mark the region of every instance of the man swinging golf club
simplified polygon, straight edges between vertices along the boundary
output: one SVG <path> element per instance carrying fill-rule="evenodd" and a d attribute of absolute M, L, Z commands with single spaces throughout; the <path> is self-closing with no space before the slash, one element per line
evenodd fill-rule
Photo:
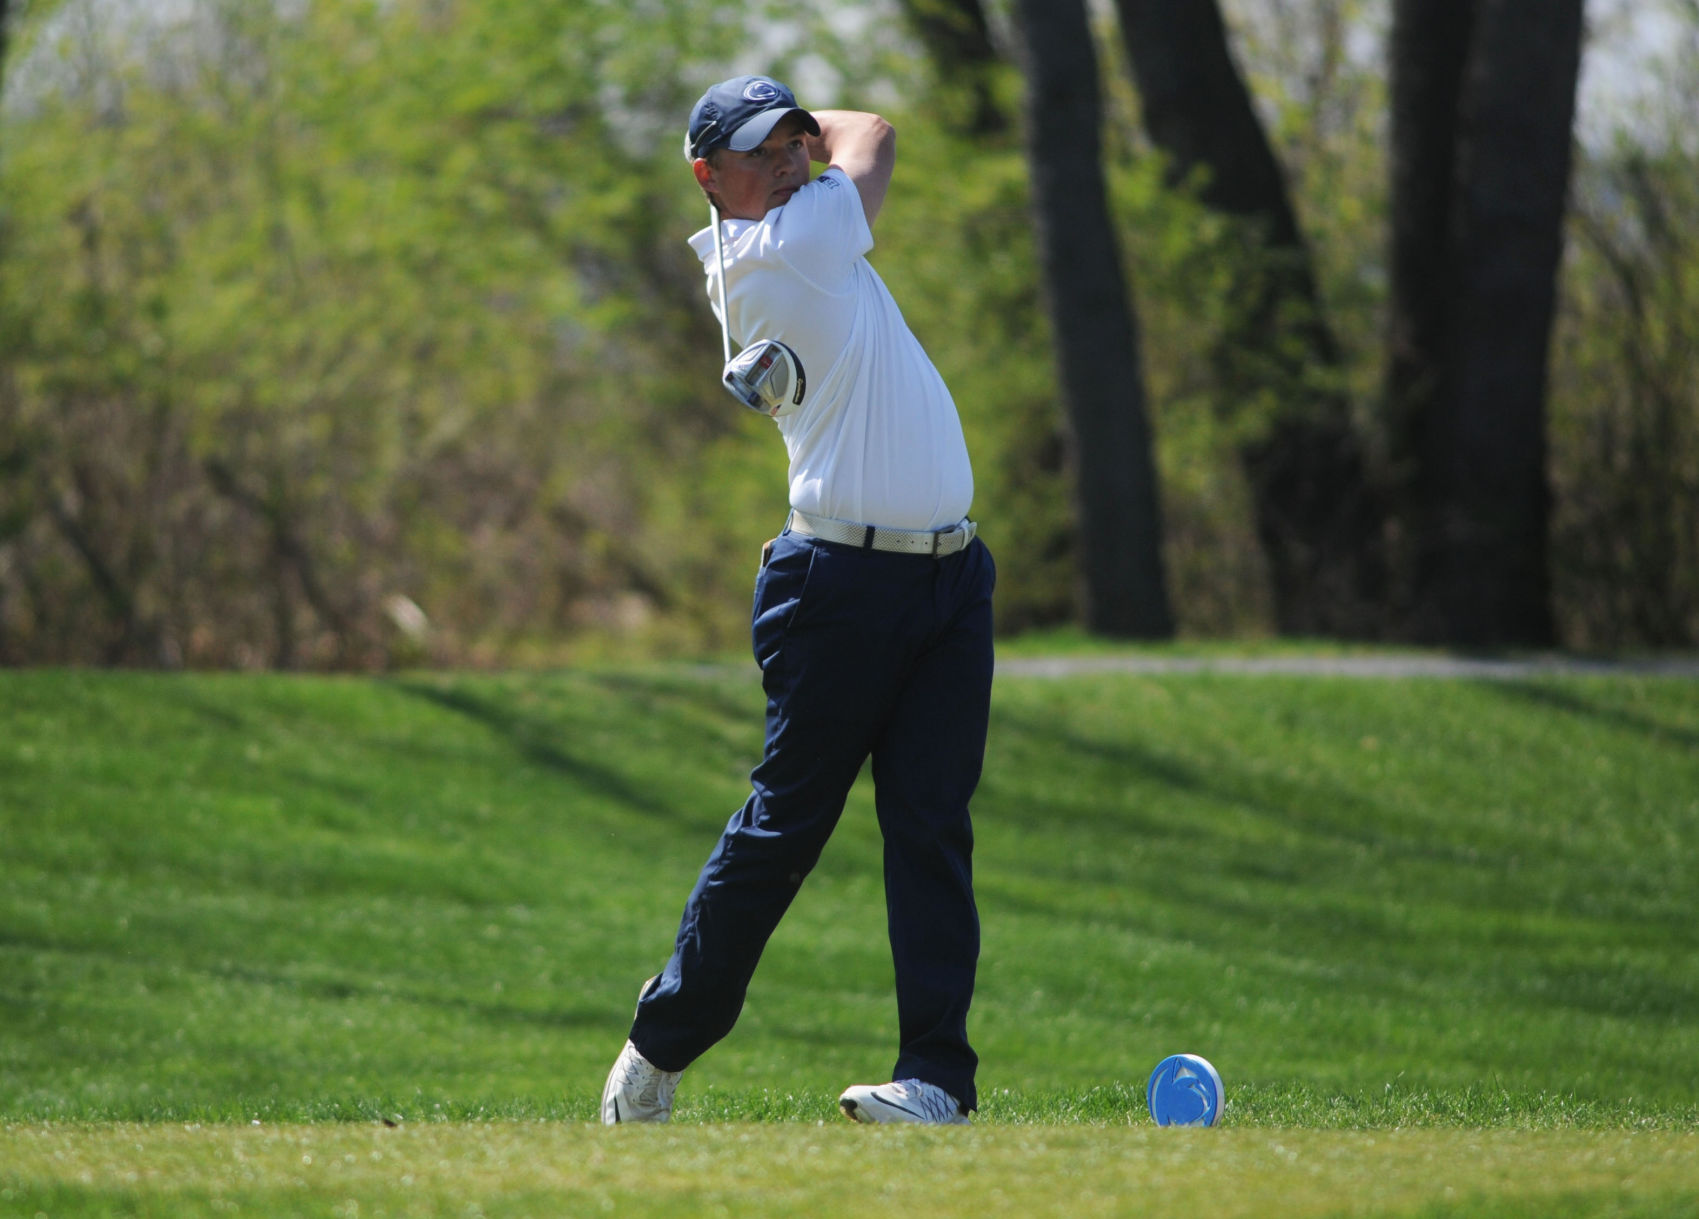
<path fill-rule="evenodd" d="M 890 1083 L 849 1087 L 839 1101 L 854 1121 L 965 1124 L 976 1105 L 976 1057 L 966 1034 L 980 939 L 972 885 L 969 802 L 982 770 L 991 684 L 993 560 L 971 521 L 972 473 L 959 419 L 949 392 L 866 257 L 896 159 L 894 130 L 873 113 L 803 110 L 784 84 L 746 75 L 709 88 L 690 114 L 685 153 L 711 205 L 711 227 L 692 236 L 723 331 L 729 391 L 775 420 L 788 449 L 790 517 L 765 551 L 756 582 L 752 639 L 767 698 L 766 741 L 747 802 L 732 816 L 687 900 L 671 958 L 642 990 L 629 1037 L 608 1078 L 602 1101 L 603 1122 L 666 1121 L 681 1073 L 732 1029 L 764 946 L 825 847 L 861 766 L 871 756 L 897 994 L 899 1047 Z M 731 334 L 749 346 L 732 360 Z M 830 167 L 811 181 L 811 161 Z"/>

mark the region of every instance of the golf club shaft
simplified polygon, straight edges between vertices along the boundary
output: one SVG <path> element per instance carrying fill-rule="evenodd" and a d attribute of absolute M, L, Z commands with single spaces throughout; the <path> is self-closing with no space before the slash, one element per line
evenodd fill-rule
<path fill-rule="evenodd" d="M 721 228 L 721 219 L 717 207 L 711 203 L 710 210 L 714 233 L 714 239 L 718 269 L 719 310 L 722 332 L 724 362 L 729 363 L 732 357 L 726 290 L 726 269 Z"/>

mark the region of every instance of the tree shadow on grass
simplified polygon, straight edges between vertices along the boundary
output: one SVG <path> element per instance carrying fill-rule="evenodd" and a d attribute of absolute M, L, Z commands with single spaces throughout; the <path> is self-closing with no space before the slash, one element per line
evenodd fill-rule
<path fill-rule="evenodd" d="M 1126 838 L 1130 849 L 1155 843 L 1188 844 L 1187 852 L 1238 844 L 1233 826 L 1197 818 L 1199 805 L 1253 819 L 1291 837 L 1259 854 L 1234 853 L 1232 859 L 1253 878 L 1302 880 L 1313 874 L 1313 868 L 1286 869 L 1279 860 L 1294 853 L 1311 864 L 1361 856 L 1366 851 L 1376 858 L 1490 867 L 1507 865 L 1510 854 L 1448 841 L 1411 824 L 1381 801 L 1315 775 L 1296 777 L 1257 770 L 1222 757 L 1206 768 L 1125 739 L 1107 740 L 1074 731 L 1054 718 L 1002 709 L 993 709 L 993 734 L 1004 746 L 1047 759 L 1055 773 L 1077 775 L 1106 770 L 1125 777 L 1120 786 L 1122 794 L 1136 787 L 1145 798 L 1135 805 L 1124 796 L 1108 802 L 1070 803 L 1062 814 L 1070 825 L 1089 825 Z M 995 767 L 984 790 L 991 800 L 1007 799 Z M 1014 816 L 1028 823 L 1034 814 L 1052 819 L 1056 809 L 1018 810 Z"/>
<path fill-rule="evenodd" d="M 1612 728 L 1640 735 L 1655 743 L 1699 753 L 1699 731 L 1662 722 L 1651 716 L 1585 698 L 1574 689 L 1536 681 L 1507 680 L 1483 683 L 1483 687 L 1508 697 L 1600 723 Z M 1699 686 L 1695 686 L 1695 697 L 1699 699 Z"/>
<path fill-rule="evenodd" d="M 198 967 L 201 973 L 220 980 L 285 992 L 324 1002 L 381 1001 L 454 1012 L 493 1023 L 556 1029 L 603 1029 L 617 1025 L 623 1014 L 619 1009 L 582 1005 L 573 1008 L 531 1007 L 403 986 L 381 979 L 356 981 L 346 978 L 302 977 L 283 970 L 266 970 L 247 965 L 224 963 Z"/>
<path fill-rule="evenodd" d="M 570 752 L 560 743 L 567 730 L 561 723 L 544 716 L 528 714 L 518 709 L 511 700 L 483 697 L 462 686 L 446 687 L 422 681 L 403 679 L 388 683 L 395 690 L 464 717 L 507 740 L 520 755 L 534 764 L 568 778 L 581 788 L 649 818 L 684 821 L 680 810 L 656 798 L 652 789 L 633 782 L 616 769 Z"/>
<path fill-rule="evenodd" d="M 1607 868 L 1582 848 L 1507 839 L 1490 845 L 1453 837 L 1442 809 L 1432 818 L 1414 818 L 1395 793 L 1379 796 L 1309 772 L 1277 774 L 1226 757 L 1207 767 L 1131 740 L 1085 732 L 1057 717 L 1002 708 L 995 723 L 1005 748 L 1044 759 L 1047 773 L 1079 778 L 1079 791 L 1062 790 L 1053 806 L 1033 811 L 1029 795 L 989 785 L 992 805 L 980 819 L 991 866 L 981 869 L 981 897 L 1004 912 L 1068 923 L 1088 922 L 1159 939 L 1178 937 L 1225 960 L 1259 960 L 1261 973 L 1324 968 L 1329 987 L 1416 1000 L 1424 988 L 1462 993 L 1523 1010 L 1554 1009 L 1668 1025 L 1695 1009 L 1699 988 L 1683 970 L 1660 967 L 1641 950 L 1645 926 L 1630 907 L 1615 917 L 1621 952 L 1610 952 L 1608 927 L 1596 917 L 1564 916 L 1549 909 L 1554 886 L 1612 882 Z M 1039 840 L 1023 836 L 1019 857 L 996 857 L 995 826 L 1003 819 L 1043 831 Z M 1618 715 L 1534 683 L 1527 695 L 1575 714 Z M 1565 928 L 1583 923 L 1606 940 L 1583 953 L 1570 943 Z M 1680 742 L 1664 725 L 1629 715 L 1621 726 Z M 1096 895 L 1128 894 L 1127 898 L 1099 903 Z"/>
<path fill-rule="evenodd" d="M 692 708 L 703 715 L 734 724 L 748 725 L 755 736 L 755 749 L 760 747 L 760 728 L 766 700 L 758 681 L 746 681 L 742 675 L 723 675 L 716 672 L 682 670 L 654 676 L 620 672 L 587 674 L 587 679 L 611 694 L 651 715 L 677 718 L 673 708 L 681 706 Z M 734 695 L 725 686 L 734 679 L 741 687 Z"/>

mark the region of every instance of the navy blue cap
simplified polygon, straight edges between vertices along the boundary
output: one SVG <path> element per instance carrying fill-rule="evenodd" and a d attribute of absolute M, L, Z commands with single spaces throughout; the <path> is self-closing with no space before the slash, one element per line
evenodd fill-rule
<path fill-rule="evenodd" d="M 691 114 L 684 147 L 686 160 L 693 160 L 721 147 L 728 147 L 736 151 L 748 151 L 760 145 L 783 118 L 792 113 L 801 114 L 809 134 L 820 135 L 819 124 L 808 111 L 799 107 L 793 94 L 786 86 L 768 77 L 751 75 L 733 78 L 713 86 L 698 100 Z"/>

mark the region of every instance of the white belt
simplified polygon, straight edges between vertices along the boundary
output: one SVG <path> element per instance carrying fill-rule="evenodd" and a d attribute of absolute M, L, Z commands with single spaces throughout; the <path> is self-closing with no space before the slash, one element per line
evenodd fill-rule
<path fill-rule="evenodd" d="M 956 553 L 966 548 L 976 535 L 977 523 L 965 518 L 956 525 L 941 531 L 913 531 L 884 528 L 821 517 L 811 517 L 793 508 L 787 526 L 790 531 L 864 549 L 942 557 Z"/>

